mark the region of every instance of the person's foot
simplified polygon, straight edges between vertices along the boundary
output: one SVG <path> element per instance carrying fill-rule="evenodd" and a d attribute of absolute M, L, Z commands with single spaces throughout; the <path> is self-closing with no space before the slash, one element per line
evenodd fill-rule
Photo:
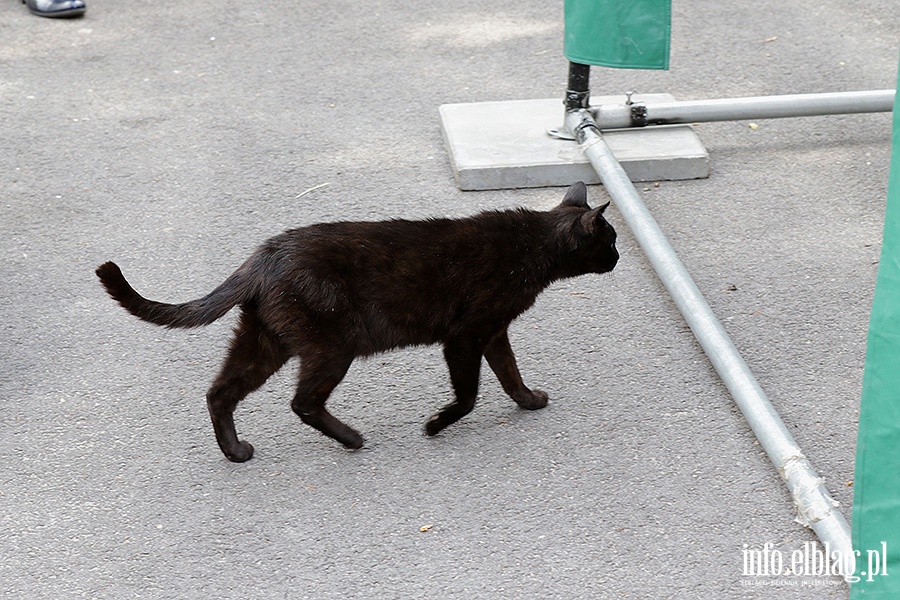
<path fill-rule="evenodd" d="M 31 13 L 39 16 L 56 18 L 61 17 L 75 17 L 83 15 L 86 9 L 85 1 L 81 0 L 22 0 L 27 6 Z"/>

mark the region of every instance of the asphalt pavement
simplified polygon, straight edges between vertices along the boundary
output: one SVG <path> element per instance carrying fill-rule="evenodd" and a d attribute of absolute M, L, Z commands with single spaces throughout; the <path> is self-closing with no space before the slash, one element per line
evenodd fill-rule
<path fill-rule="evenodd" d="M 0 556 L 0 598 L 130 598 L 753 599 L 846 598 L 846 585 L 837 577 L 776 578 L 743 573 L 746 553 L 769 546 L 788 556 L 816 538 L 797 518 L 788 493 L 614 208 L 606 213 L 619 233 L 620 262 L 614 273 L 555 283 L 509 331 L 526 382 L 551 394 L 546 410 L 518 410 L 486 369 L 476 411 L 433 439 L 420 434 L 424 420 L 451 397 L 439 348 L 404 350 L 356 362 L 328 405 L 368 440 L 362 451 L 350 452 L 301 423 L 289 409 L 296 368 L 286 367 L 237 409 L 238 432 L 256 446 L 255 458 L 244 464 L 227 463 L 215 444 L 203 397 L 224 353 L 235 314 L 203 330 L 169 331 L 137 321 L 106 297 L 92 271 L 102 262 L 115 259 L 137 289 L 153 299 L 178 302 L 201 296 L 223 280 L 264 239 L 291 227 L 324 221 L 467 215 L 485 209 L 524 206 L 543 210 L 560 202 L 564 189 L 457 191 L 440 134 L 438 106 L 448 103 L 563 97 L 566 77 L 561 2 L 499 0 L 495 2 L 118 2 L 91 0 L 82 20 L 34 18 L 18 0 L 0 2 Z M 826 485 L 850 518 L 857 419 L 868 315 L 879 257 L 891 139 L 890 114 L 706 124 L 696 128 L 712 159 L 709 179 L 640 185 L 643 198 Z M 668 92 L 681 99 L 893 88 L 896 80 L 900 10 L 894 1 L 779 0 L 739 3 L 676 1 L 670 72 L 594 70 L 593 93 Z M 607 201 L 602 186 L 590 187 L 592 203 Z"/>

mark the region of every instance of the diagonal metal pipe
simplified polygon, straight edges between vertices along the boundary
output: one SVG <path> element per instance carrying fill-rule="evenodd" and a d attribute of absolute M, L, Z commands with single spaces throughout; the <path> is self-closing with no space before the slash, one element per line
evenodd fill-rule
<path fill-rule="evenodd" d="M 799 521 L 813 529 L 831 557 L 840 562 L 845 579 L 855 572 L 855 563 L 849 526 L 819 476 L 787 429 L 757 381 L 643 202 L 633 184 L 606 144 L 590 112 L 584 108 L 566 112 L 565 126 L 576 140 L 598 174 L 617 208 L 631 229 L 659 277 L 673 299 L 789 490 L 799 513 Z"/>

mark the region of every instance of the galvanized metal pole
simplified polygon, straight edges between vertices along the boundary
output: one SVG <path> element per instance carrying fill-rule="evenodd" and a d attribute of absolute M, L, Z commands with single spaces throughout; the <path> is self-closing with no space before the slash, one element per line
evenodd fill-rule
<path fill-rule="evenodd" d="M 859 113 L 892 112 L 895 90 L 876 90 L 849 92 L 785 95 L 690 101 L 680 101 L 645 104 L 639 101 L 629 101 L 616 105 L 607 104 L 591 107 L 590 111 L 597 125 L 601 130 L 617 128 L 640 127 L 647 125 L 674 124 L 753 119 L 760 119 Z"/>
<path fill-rule="evenodd" d="M 831 554 L 838 552 L 845 577 L 854 572 L 852 546 L 849 526 L 819 477 L 787 429 L 750 370 L 653 218 L 643 203 L 633 184 L 608 147 L 589 111 L 581 109 L 566 112 L 565 126 L 579 143 L 584 153 L 595 169 L 617 208 L 630 227 L 654 268 L 698 340 L 790 491 L 799 513 L 800 521 L 812 528 Z"/>

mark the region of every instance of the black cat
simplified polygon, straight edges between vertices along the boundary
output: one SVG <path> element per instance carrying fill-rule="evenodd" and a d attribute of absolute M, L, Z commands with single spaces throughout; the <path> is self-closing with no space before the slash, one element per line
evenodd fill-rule
<path fill-rule="evenodd" d="M 268 240 L 220 286 L 201 299 L 175 305 L 146 300 L 133 289 L 113 262 L 106 262 L 95 271 L 110 295 L 132 314 L 146 321 L 176 329 L 208 325 L 239 304 L 241 312 L 228 355 L 206 398 L 218 444 L 229 461 L 241 462 L 252 458 L 253 446 L 237 437 L 232 415 L 238 403 L 295 355 L 300 358 L 301 370 L 291 408 L 304 422 L 354 450 L 364 445 L 362 436 L 327 412 L 324 404 L 355 358 L 405 346 L 442 343 L 456 399 L 425 422 L 425 433 L 432 436 L 470 412 L 475 405 L 482 356 L 486 359 L 508 395 L 523 409 L 540 409 L 547 405 L 547 394 L 524 386 L 507 337 L 508 324 L 532 305 L 539 293 L 555 280 L 584 274 L 611 272 L 618 260 L 615 231 L 602 215 L 607 205 L 591 210 L 586 201 L 586 188 L 580 181 L 569 188 L 560 206 L 545 212 L 526 210 L 488 211 L 469 218 L 325 223 L 291 230 Z"/>

